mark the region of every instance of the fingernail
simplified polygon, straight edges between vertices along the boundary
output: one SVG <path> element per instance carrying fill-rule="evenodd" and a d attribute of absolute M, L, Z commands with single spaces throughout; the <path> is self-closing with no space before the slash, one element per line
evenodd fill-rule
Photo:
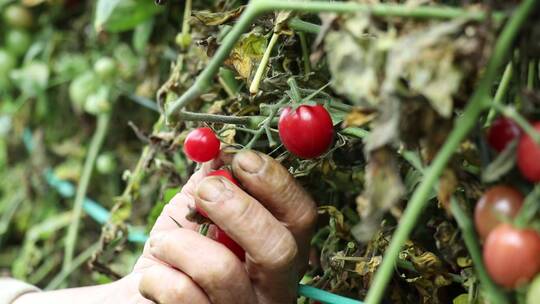
<path fill-rule="evenodd" d="M 260 171 L 264 163 L 264 160 L 256 153 L 252 151 L 243 151 L 237 155 L 237 160 L 239 165 L 242 170 L 247 172 L 250 173 L 256 173 Z"/>
<path fill-rule="evenodd" d="M 202 200 L 209 202 L 216 202 L 220 200 L 224 199 L 228 192 L 220 178 L 216 177 L 209 177 L 211 178 L 206 178 L 202 180 L 198 186 L 197 191 L 197 196 Z"/>

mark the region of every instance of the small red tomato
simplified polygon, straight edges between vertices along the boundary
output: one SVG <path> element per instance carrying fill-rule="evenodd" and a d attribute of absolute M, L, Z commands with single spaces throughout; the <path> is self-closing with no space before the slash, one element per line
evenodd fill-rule
<path fill-rule="evenodd" d="M 481 239 L 485 239 L 491 231 L 501 223 L 501 220 L 514 218 L 521 208 L 524 197 L 519 191 L 511 187 L 502 185 L 498 185 L 490 188 L 483 194 L 476 205 L 474 215 L 476 229 Z"/>
<path fill-rule="evenodd" d="M 190 132 L 186 138 L 184 144 L 184 151 L 189 158 L 194 161 L 199 162 L 206 162 L 213 159 L 219 155 L 220 142 L 213 131 L 213 130 L 207 127 L 201 127 L 203 128 L 198 128 Z"/>
<path fill-rule="evenodd" d="M 521 138 L 518 145 L 517 156 L 517 163 L 521 173 L 525 178 L 532 182 L 536 182 L 540 181 L 540 145 L 537 145 L 534 141 L 528 134 L 524 134 Z M 540 121 L 533 123 L 534 129 L 538 132 L 540 132 Z"/>
<path fill-rule="evenodd" d="M 488 236 L 484 245 L 483 252 L 484 262 L 488 272 L 492 279 L 500 285 L 509 288 L 515 288 L 531 280 L 540 270 L 540 236 L 535 230 L 527 229 L 519 229 L 507 224 L 501 224 L 492 231 Z"/>
<path fill-rule="evenodd" d="M 218 227 L 217 226 L 216 241 L 224 245 L 225 246 L 237 256 L 242 262 L 245 261 L 245 252 L 243 248 L 239 245 L 232 239 L 222 230 Z"/>
<path fill-rule="evenodd" d="M 284 108 L 279 120 L 278 126 L 280 139 L 287 150 L 299 157 L 307 159 L 318 157 L 327 151 L 332 144 L 334 132 L 333 127 L 332 120 L 327 110 L 321 105 L 302 105 L 292 112 L 290 107 Z"/>
<path fill-rule="evenodd" d="M 487 138 L 488 142 L 492 148 L 498 152 L 503 151 L 508 144 L 513 140 L 517 138 L 521 135 L 522 131 L 520 127 L 512 120 L 508 118 L 504 117 L 500 117 L 493 122 L 489 129 L 487 134 Z"/>
<path fill-rule="evenodd" d="M 220 176 L 224 177 L 233 183 L 238 186 L 240 186 L 238 182 L 232 175 L 230 172 L 230 171 L 224 169 L 220 169 L 211 172 L 206 176 Z M 208 214 L 201 208 L 197 205 L 196 204 L 196 209 L 202 216 L 207 217 L 208 217 Z"/>

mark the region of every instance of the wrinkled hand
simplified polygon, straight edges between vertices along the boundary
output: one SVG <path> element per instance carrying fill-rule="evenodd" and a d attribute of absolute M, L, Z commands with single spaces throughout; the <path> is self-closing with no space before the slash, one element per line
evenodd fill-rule
<path fill-rule="evenodd" d="M 216 304 L 241 303 L 291 303 L 295 302 L 297 283 L 307 266 L 309 243 L 316 219 L 316 206 L 312 199 L 280 164 L 268 156 L 250 151 L 241 151 L 234 155 L 222 153 L 221 159 L 204 165 L 165 207 L 152 230 L 142 256 L 137 263 L 131 276 L 136 278 L 141 296 L 156 303 L 212 303 Z M 246 259 L 244 263 L 223 245 L 197 232 L 198 226 L 186 220 L 185 216 L 194 203 L 205 210 L 209 218 L 246 250 Z M 206 177 L 207 173 L 224 165 L 232 165 L 233 174 L 242 185 L 241 189 L 225 178 L 216 176 Z M 184 227 L 180 228 L 171 218 L 175 220 Z"/>

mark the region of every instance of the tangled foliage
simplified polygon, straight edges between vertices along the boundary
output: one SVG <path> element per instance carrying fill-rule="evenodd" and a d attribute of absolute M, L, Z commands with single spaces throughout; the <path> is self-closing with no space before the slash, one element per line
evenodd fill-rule
<path fill-rule="evenodd" d="M 361 1 L 357 3 L 401 5 L 403 10 L 444 4 L 466 12 L 485 12 L 482 18 L 459 16 L 452 18 L 411 18 L 360 11 L 345 14 L 278 11 L 263 14 L 248 25 L 201 94 L 184 108 L 166 114 L 210 64 L 249 5 L 240 0 L 169 1 L 160 5 L 146 0 L 20 0 L 0 0 L 2 18 L 0 37 L 0 268 L 8 274 L 49 289 L 107 281 L 128 273 L 144 242 L 144 237 L 165 204 L 182 186 L 197 167 L 182 152 L 182 143 L 191 128 L 209 125 L 226 145 L 259 150 L 281 161 L 318 202 L 320 217 L 312 243 L 310 269 L 302 281 L 316 287 L 358 299 L 364 299 L 410 199 L 453 130 L 463 127 L 454 123 L 472 101 L 509 14 L 518 7 L 518 1 Z M 496 81 L 487 87 L 487 97 L 500 93 L 499 102 L 510 106 L 489 109 L 489 113 L 482 114 L 442 171 L 437 183 L 429 189 L 429 200 L 397 258 L 386 297 L 389 303 L 488 303 L 493 290 L 486 286 L 472 263 L 479 246 L 474 231 L 463 227 L 454 217 L 470 222 L 475 202 L 491 183 L 511 183 L 536 200 L 538 194 L 515 168 L 515 142 L 498 155 L 486 145 L 485 131 L 498 113 L 518 109 L 518 118 L 538 118 L 539 25 L 532 16 L 509 46 L 510 54 L 503 59 L 514 72 L 501 92 L 503 69 L 497 69 Z M 280 109 L 296 102 L 324 105 L 329 111 L 336 131 L 332 147 L 321 157 L 304 161 L 282 147 L 276 126 Z M 537 207 L 528 207 L 527 225 L 538 227 Z M 466 235 L 470 235 L 477 248 L 470 249 Z M 511 294 L 524 304 L 525 297 Z M 308 299 L 300 298 L 298 303 L 310 303 Z"/>

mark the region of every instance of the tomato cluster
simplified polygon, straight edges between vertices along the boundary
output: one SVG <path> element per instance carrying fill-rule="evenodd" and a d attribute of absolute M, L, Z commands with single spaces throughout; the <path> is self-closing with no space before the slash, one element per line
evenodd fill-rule
<path fill-rule="evenodd" d="M 485 239 L 483 250 L 484 263 L 489 274 L 496 283 L 508 288 L 514 288 L 530 281 L 540 270 L 540 235 L 535 230 L 518 228 L 509 223 L 516 217 L 522 206 L 524 197 L 521 192 L 511 187 L 503 185 L 499 185 L 490 188 L 485 192 L 476 205 L 474 217 L 477 231 L 481 239 Z"/>
<path fill-rule="evenodd" d="M 487 136 L 488 142 L 493 149 L 499 152 L 505 149 L 508 144 L 513 140 L 518 139 L 517 158 L 517 165 L 522 175 L 528 180 L 532 182 L 540 182 L 540 162 L 537 160 L 540 159 L 540 145 L 537 144 L 529 134 L 524 134 L 518 125 L 512 120 L 508 118 L 502 117 L 494 121 L 488 131 Z M 540 121 L 533 123 L 534 129 L 538 132 L 540 132 Z"/>

